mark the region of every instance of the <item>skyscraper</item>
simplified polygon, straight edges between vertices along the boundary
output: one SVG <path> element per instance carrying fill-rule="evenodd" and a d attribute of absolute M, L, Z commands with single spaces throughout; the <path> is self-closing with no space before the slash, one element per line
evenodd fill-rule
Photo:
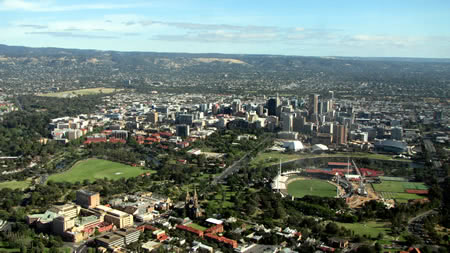
<path fill-rule="evenodd" d="M 310 104 L 309 106 L 310 114 L 314 114 L 317 115 L 319 111 L 319 94 L 311 94 L 310 97 Z"/>
<path fill-rule="evenodd" d="M 277 94 L 276 98 L 270 98 L 267 103 L 268 111 L 268 115 L 271 116 L 277 116 L 277 109 L 280 105 L 280 100 L 278 94 Z"/>

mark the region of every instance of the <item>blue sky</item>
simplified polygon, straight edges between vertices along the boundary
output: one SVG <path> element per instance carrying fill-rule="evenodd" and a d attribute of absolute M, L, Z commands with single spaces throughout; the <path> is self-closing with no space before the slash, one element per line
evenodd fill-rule
<path fill-rule="evenodd" d="M 268 54 L 319 56 L 422 57 L 450 58 L 450 0 L 379 0 L 375 1 L 357 0 L 353 1 L 337 0 L 322 1 L 244 0 L 237 1 L 217 0 L 150 0 L 104 1 L 66 0 L 62 1 L 46 0 L 39 1 L 25 0 L 0 0 L 0 44 L 40 47 L 57 47 L 108 50 L 208 53 Z"/>

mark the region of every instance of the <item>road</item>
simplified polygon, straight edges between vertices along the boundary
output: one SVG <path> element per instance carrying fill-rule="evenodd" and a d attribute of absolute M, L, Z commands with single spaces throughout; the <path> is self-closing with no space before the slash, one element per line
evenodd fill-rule
<path fill-rule="evenodd" d="M 260 143 L 258 145 L 255 149 L 248 152 L 240 159 L 227 168 L 219 175 L 215 177 L 211 183 L 213 185 L 214 185 L 221 181 L 226 179 L 229 176 L 233 174 L 239 170 L 242 167 L 250 162 L 250 155 L 251 153 L 272 138 L 270 137 L 272 136 L 268 136 Z"/>
<path fill-rule="evenodd" d="M 413 234 L 423 239 L 424 239 L 425 243 L 429 243 L 427 241 L 430 239 L 425 238 L 426 234 L 426 232 L 424 229 L 423 222 L 422 222 L 425 217 L 429 215 L 431 215 L 437 213 L 437 209 L 432 209 L 423 213 L 412 218 L 408 221 L 408 226 L 407 228 L 409 233 Z"/>

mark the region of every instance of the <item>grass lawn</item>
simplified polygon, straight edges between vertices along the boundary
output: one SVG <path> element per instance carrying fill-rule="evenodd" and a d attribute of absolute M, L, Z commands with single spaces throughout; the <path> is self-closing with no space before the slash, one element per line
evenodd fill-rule
<path fill-rule="evenodd" d="M 13 181 L 0 182 L 0 189 L 2 188 L 19 189 L 24 189 L 28 187 L 31 183 L 32 182 L 28 180 L 22 181 L 17 181 L 13 180 Z"/>
<path fill-rule="evenodd" d="M 365 234 L 368 236 L 373 237 L 371 238 L 377 237 L 380 232 L 384 234 L 385 235 L 385 239 L 388 239 L 392 237 L 387 234 L 390 232 L 390 227 L 389 229 L 390 223 L 388 222 L 384 222 L 368 221 L 370 222 L 360 223 L 344 223 L 336 222 L 339 226 L 343 226 L 347 229 L 353 230 L 355 234 L 363 235 Z"/>
<path fill-rule="evenodd" d="M 288 193 L 296 197 L 303 197 L 306 195 L 311 195 L 323 197 L 332 197 L 336 196 L 336 187 L 323 180 L 319 180 L 315 179 L 310 180 L 301 180 L 293 181 L 292 183 L 288 184 L 287 189 Z"/>
<path fill-rule="evenodd" d="M 308 158 L 331 157 L 347 157 L 375 159 L 384 160 L 402 161 L 407 162 L 411 162 L 410 160 L 400 159 L 395 159 L 388 155 L 378 154 L 365 153 L 361 152 L 345 153 L 327 154 L 321 154 L 299 153 L 283 153 L 275 151 L 271 151 L 269 152 L 264 152 L 260 153 L 257 157 L 252 160 L 251 164 L 256 165 L 262 162 L 266 166 L 270 166 L 276 164 L 278 165 L 280 158 L 282 162 L 286 162 L 304 158 Z"/>
<path fill-rule="evenodd" d="M 382 181 L 382 184 L 372 184 L 374 190 L 381 194 L 383 198 L 390 199 L 395 199 L 396 201 L 404 203 L 411 199 L 420 199 L 425 197 L 420 195 L 407 193 L 404 191 L 407 189 L 427 189 L 427 186 L 423 183 L 412 182 L 390 181 Z"/>
<path fill-rule="evenodd" d="M 120 89 L 110 88 L 106 88 L 100 87 L 102 88 L 95 88 L 83 89 L 67 91 L 57 92 L 52 93 L 40 94 L 40 96 L 51 97 L 59 97 L 59 98 L 72 96 L 73 95 L 92 95 L 102 93 L 107 94 L 112 93 L 116 91 L 120 91 Z"/>
<path fill-rule="evenodd" d="M 20 249 L 16 248 L 10 248 L 8 247 L 7 249 L 8 244 L 5 242 L 0 241 L 0 252 L 20 252 Z"/>
<path fill-rule="evenodd" d="M 199 225 L 195 223 L 192 223 L 186 226 L 202 231 L 204 231 L 208 228 Z"/>
<path fill-rule="evenodd" d="M 126 178 L 135 177 L 146 172 L 154 172 L 150 171 L 142 170 L 141 167 L 135 167 L 115 162 L 99 159 L 88 159 L 76 163 L 72 168 L 64 172 L 52 175 L 47 179 L 56 182 L 75 182 L 79 181 L 81 182 L 86 179 L 92 181 L 96 179 L 106 178 L 116 180 L 122 178 Z"/>

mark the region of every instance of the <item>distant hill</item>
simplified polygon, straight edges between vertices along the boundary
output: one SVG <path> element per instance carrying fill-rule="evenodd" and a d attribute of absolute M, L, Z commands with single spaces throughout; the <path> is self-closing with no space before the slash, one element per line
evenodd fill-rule
<path fill-rule="evenodd" d="M 121 80 L 133 80 L 132 86 L 150 86 L 154 83 L 165 83 L 167 87 L 200 87 L 199 92 L 206 88 L 220 92 L 241 89 L 258 90 L 262 92 L 305 89 L 312 90 L 324 89 L 338 85 L 342 89 L 343 85 L 350 90 L 354 87 L 364 87 L 371 88 L 372 83 L 377 83 L 380 90 L 387 90 L 384 84 L 398 86 L 415 86 L 414 90 L 422 92 L 426 87 L 437 86 L 440 90 L 435 92 L 442 95 L 441 90 L 447 90 L 450 77 L 450 59 L 396 58 L 329 57 L 315 57 L 267 55 L 223 54 L 212 53 L 200 54 L 148 52 L 128 52 L 51 48 L 32 48 L 28 47 L 0 45 L 0 79 L 9 80 L 24 79 L 20 82 L 12 83 L 3 81 L 10 86 L 40 80 L 40 86 L 57 87 L 68 89 L 83 87 L 121 86 Z"/>

